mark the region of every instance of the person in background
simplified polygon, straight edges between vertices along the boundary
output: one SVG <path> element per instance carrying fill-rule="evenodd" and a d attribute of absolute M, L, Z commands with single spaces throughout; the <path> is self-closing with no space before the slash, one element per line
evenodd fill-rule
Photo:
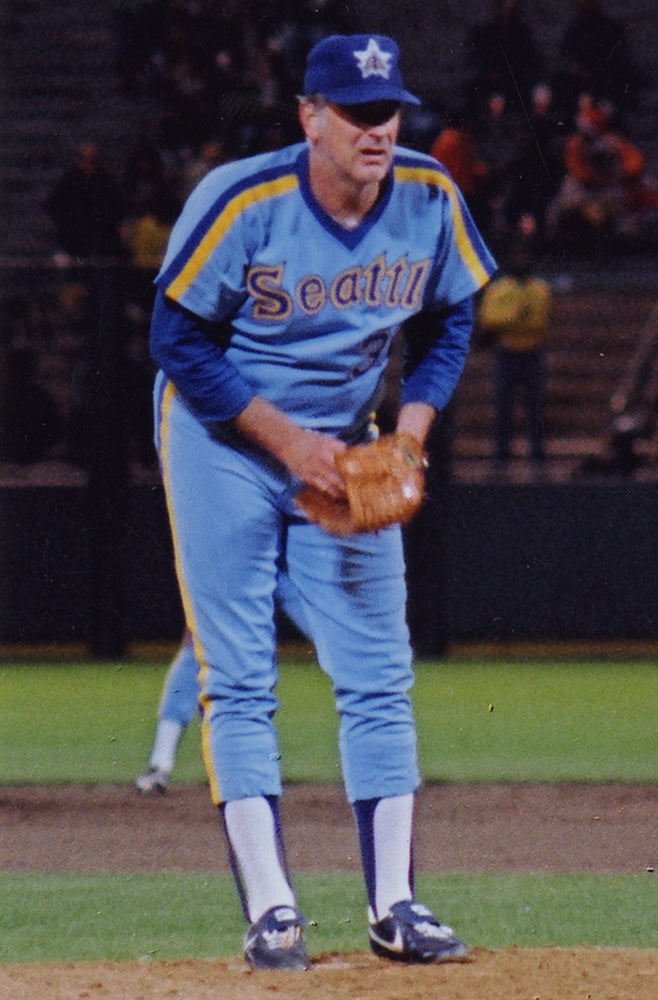
<path fill-rule="evenodd" d="M 488 193 L 489 187 L 490 168 L 479 152 L 477 141 L 477 115 L 472 108 L 464 107 L 453 112 L 430 146 L 429 153 L 447 169 L 464 197 L 476 223 L 485 232 L 489 226 L 490 218 Z"/>
<path fill-rule="evenodd" d="M 564 147 L 564 175 L 557 193 L 547 208 L 547 230 L 553 242 L 571 239 L 585 241 L 588 248 L 604 254 L 616 248 L 618 238 L 642 229 L 643 218 L 655 216 L 658 205 L 658 192 L 647 171 L 646 154 L 616 126 L 614 111 L 610 106 L 594 101 L 590 95 L 582 95 L 575 129 L 566 139 Z"/>
<path fill-rule="evenodd" d="M 84 142 L 77 148 L 72 162 L 59 179 L 45 201 L 45 209 L 55 226 L 56 260 L 63 264 L 84 261 L 90 258 L 124 258 L 126 252 L 120 235 L 123 212 L 121 189 L 106 162 L 99 146 L 92 142 Z"/>
<path fill-rule="evenodd" d="M 194 652 L 191 633 L 186 628 L 182 641 L 165 677 L 158 712 L 156 728 L 147 766 L 135 779 L 136 790 L 144 796 L 155 792 L 163 795 L 168 788 L 170 777 L 175 765 L 179 745 L 182 735 L 199 710 L 199 695 L 198 666 Z"/>
<path fill-rule="evenodd" d="M 138 268 L 156 270 L 161 266 L 172 229 L 180 209 L 180 205 L 176 197 L 162 191 L 159 195 L 155 195 L 139 217 L 134 220 L 130 236 L 129 248 L 131 261 Z"/>
<path fill-rule="evenodd" d="M 234 158 L 231 153 L 229 147 L 225 142 L 217 141 L 209 141 L 203 143 L 197 152 L 192 152 L 181 169 L 181 184 L 183 200 L 188 197 L 197 185 L 210 171 Z"/>
<path fill-rule="evenodd" d="M 595 102 L 604 101 L 613 104 L 622 121 L 627 110 L 631 108 L 637 96 L 637 73 L 631 58 L 625 24 L 607 12 L 601 0 L 572 0 L 573 14 L 566 26 L 559 41 L 559 65 L 554 77 L 555 94 L 560 116 L 572 123 L 578 111 L 579 102 L 583 94 L 591 95 Z"/>
<path fill-rule="evenodd" d="M 495 457 L 498 470 L 504 473 L 511 457 L 511 446 L 514 430 L 514 413 L 517 396 L 521 396 L 532 463 L 537 470 L 542 470 L 545 460 L 544 402 L 545 386 L 544 351 L 550 325 L 553 295 L 550 283 L 533 273 L 533 259 L 527 247 L 519 246 L 512 254 L 506 267 L 484 291 L 479 304 L 477 321 L 486 341 L 494 345 L 495 427 Z"/>
<path fill-rule="evenodd" d="M 489 13 L 483 22 L 474 24 L 468 33 L 464 43 L 465 63 L 468 79 L 466 97 L 467 101 L 484 107 L 491 94 L 501 95 L 512 113 L 522 112 L 529 104 L 532 87 L 543 78 L 544 62 L 543 54 L 537 42 L 532 28 L 524 13 L 521 0 L 492 0 Z"/>

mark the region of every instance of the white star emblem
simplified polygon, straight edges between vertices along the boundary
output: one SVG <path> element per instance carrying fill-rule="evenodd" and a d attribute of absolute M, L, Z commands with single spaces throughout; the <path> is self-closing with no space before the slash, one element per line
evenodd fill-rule
<path fill-rule="evenodd" d="M 387 80 L 390 76 L 393 54 L 382 50 L 374 38 L 370 38 L 366 49 L 354 51 L 355 58 L 363 79 L 372 76 L 380 76 Z"/>

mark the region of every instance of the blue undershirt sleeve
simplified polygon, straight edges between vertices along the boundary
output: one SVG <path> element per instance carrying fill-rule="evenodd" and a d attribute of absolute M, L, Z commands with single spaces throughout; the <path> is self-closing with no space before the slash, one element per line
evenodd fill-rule
<path fill-rule="evenodd" d="M 228 421 L 240 413 L 256 394 L 254 390 L 225 356 L 225 351 L 228 341 L 220 325 L 203 320 L 168 298 L 158 288 L 153 309 L 150 332 L 150 349 L 152 358 L 179 391 L 197 418 L 205 425 Z"/>
<path fill-rule="evenodd" d="M 405 348 L 405 370 L 401 400 L 402 404 L 413 402 L 429 403 L 439 412 L 445 408 L 450 399 L 462 373 L 469 347 L 474 315 L 472 296 L 443 311 L 422 311 L 404 324 Z"/>

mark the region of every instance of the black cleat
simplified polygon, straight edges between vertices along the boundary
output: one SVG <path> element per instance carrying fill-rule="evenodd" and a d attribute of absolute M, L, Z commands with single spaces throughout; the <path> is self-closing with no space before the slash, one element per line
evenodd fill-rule
<path fill-rule="evenodd" d="M 141 774 L 136 778 L 135 783 L 138 792 L 142 795 L 147 795 L 154 792 L 164 795 L 167 790 L 169 779 L 169 773 L 161 769 L 149 765 L 146 771 Z"/>
<path fill-rule="evenodd" d="M 369 925 L 369 938 L 372 951 L 378 956 L 410 963 L 434 963 L 464 960 L 468 955 L 468 947 L 455 936 L 452 928 L 440 923 L 428 908 L 419 903 L 408 901 L 402 901 L 392 906 L 387 916 Z"/>
<path fill-rule="evenodd" d="M 288 970 L 307 970 L 311 964 L 304 944 L 303 931 L 304 919 L 298 910 L 290 906 L 280 906 L 269 909 L 257 922 L 252 925 L 245 936 L 244 953 L 247 962 L 253 969 Z"/>

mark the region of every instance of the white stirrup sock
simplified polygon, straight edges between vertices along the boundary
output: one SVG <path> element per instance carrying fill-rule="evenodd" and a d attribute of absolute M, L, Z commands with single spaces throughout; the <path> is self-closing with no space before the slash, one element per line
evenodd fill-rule
<path fill-rule="evenodd" d="M 284 872 L 278 850 L 273 812 L 265 797 L 251 797 L 227 802 L 224 807 L 224 820 L 227 834 L 237 862 L 244 885 L 249 916 L 249 920 L 254 924 L 270 907 L 286 905 L 295 906 L 294 895 Z"/>
<path fill-rule="evenodd" d="M 163 718 L 158 720 L 153 746 L 149 762 L 151 766 L 155 767 L 169 773 L 173 770 L 178 746 L 184 728 L 180 722 Z"/>
<path fill-rule="evenodd" d="M 410 795 L 382 798 L 377 804 L 374 814 L 373 825 L 375 868 L 375 903 L 377 914 L 380 919 L 386 915 L 392 905 L 402 900 L 412 899 L 411 878 L 411 862 L 412 822 L 414 795 Z"/>

